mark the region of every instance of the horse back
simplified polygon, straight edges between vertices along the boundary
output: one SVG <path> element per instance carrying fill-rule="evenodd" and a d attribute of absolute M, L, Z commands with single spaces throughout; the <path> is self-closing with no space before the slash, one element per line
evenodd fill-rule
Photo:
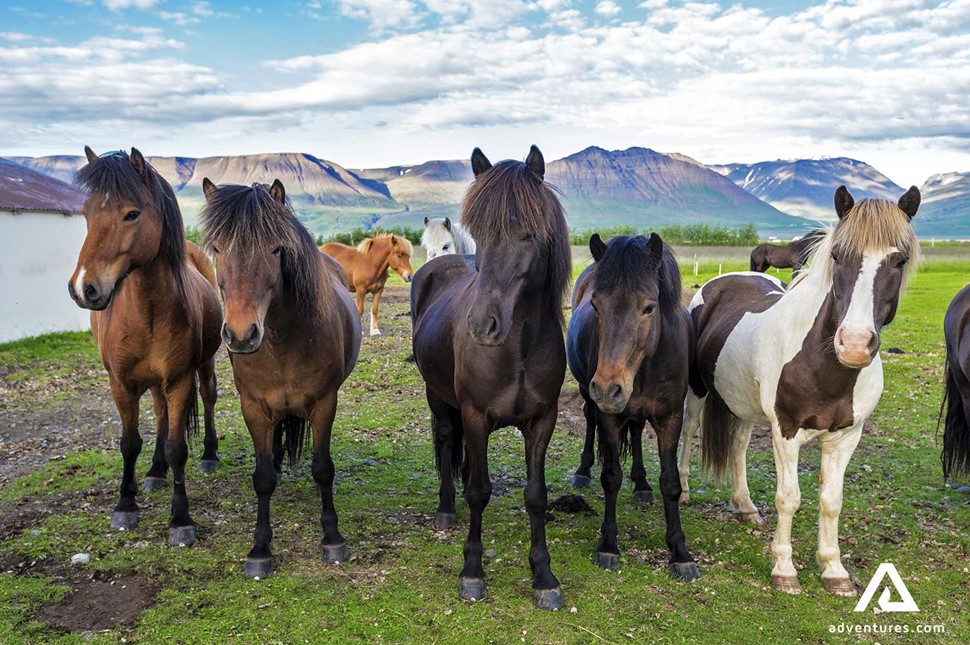
<path fill-rule="evenodd" d="M 212 264 L 206 256 L 197 245 L 187 240 L 186 243 L 186 255 L 187 263 L 194 268 L 214 287 L 216 286 L 216 281 L 214 268 Z"/>
<path fill-rule="evenodd" d="M 944 320 L 944 334 L 950 368 L 963 375 L 963 380 L 967 384 L 970 391 L 970 284 L 958 292 L 951 302 L 946 312 Z"/>

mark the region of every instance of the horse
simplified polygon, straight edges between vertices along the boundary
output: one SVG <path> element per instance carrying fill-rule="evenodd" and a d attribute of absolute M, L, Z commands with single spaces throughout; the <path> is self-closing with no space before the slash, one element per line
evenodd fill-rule
<path fill-rule="evenodd" d="M 424 222 L 425 229 L 422 234 L 421 245 L 426 251 L 428 261 L 442 255 L 456 254 L 463 255 L 473 255 L 476 250 L 475 241 L 460 223 L 453 223 L 448 217 L 432 219 L 425 217 Z"/>
<path fill-rule="evenodd" d="M 573 293 L 573 314 L 568 325 L 566 345 L 568 367 L 579 384 L 587 423 L 587 441 L 598 426 L 602 467 L 601 481 L 605 496 L 605 514 L 594 562 L 603 569 L 616 570 L 620 565 L 616 518 L 617 494 L 621 484 L 620 448 L 628 442 L 637 449 L 645 420 L 656 430 L 661 469 L 660 480 L 667 526 L 666 541 L 671 553 L 670 568 L 674 575 L 689 582 L 701 577 L 686 544 L 680 521 L 679 502 L 681 487 L 677 470 L 677 450 L 683 422 L 683 402 L 687 393 L 689 369 L 694 351 L 693 327 L 687 310 L 681 303 L 681 276 L 674 254 L 655 232 L 649 238 L 620 236 L 605 244 L 597 233 L 588 242 L 594 261 L 577 279 Z M 639 477 L 645 483 L 641 456 Z"/>
<path fill-rule="evenodd" d="M 773 588 L 793 595 L 801 591 L 792 557 L 791 530 L 793 517 L 800 504 L 798 461 L 800 446 L 817 437 L 821 444 L 820 503 L 818 553 L 824 589 L 833 594 L 851 596 L 857 593 L 842 562 L 838 542 L 838 519 L 841 512 L 844 472 L 883 389 L 883 370 L 879 353 L 881 328 L 894 320 L 900 294 L 920 260 L 920 248 L 911 221 L 919 208 L 920 192 L 913 186 L 896 202 L 868 198 L 856 203 L 844 185 L 833 196 L 838 223 L 818 244 L 809 266 L 787 290 L 777 278 L 759 273 L 725 274 L 706 283 L 695 295 L 689 307 L 697 332 L 697 352 L 691 375 L 680 470 L 684 502 L 689 498 L 687 480 L 691 441 L 698 428 L 703 425 L 702 455 L 705 468 L 717 476 L 730 469 L 732 484 L 731 508 L 743 521 L 762 522 L 750 498 L 746 477 L 746 453 L 754 423 L 770 425 L 777 476 L 776 509 L 779 517 L 771 548 L 774 564 L 771 574 Z"/>
<path fill-rule="evenodd" d="M 217 396 L 214 356 L 219 346 L 220 306 L 210 263 L 185 241 L 183 222 L 173 190 L 137 149 L 109 153 L 100 157 L 85 146 L 87 164 L 77 172 L 76 183 L 89 194 L 82 209 L 87 223 L 87 234 L 68 285 L 70 297 L 81 307 L 92 310 L 91 325 L 122 422 L 121 452 L 124 462 L 119 499 L 109 524 L 113 530 L 131 530 L 139 521 L 135 467 L 143 442 L 138 428 L 139 400 L 146 390 L 151 391 L 157 423 L 156 444 L 151 466 L 142 486 L 146 492 L 166 486 L 166 471 L 172 468 L 173 492 L 168 543 L 173 546 L 191 545 L 197 540 L 185 486 L 186 434 L 197 427 L 197 373 L 204 405 L 205 439 L 201 470 L 212 471 L 219 465 L 213 411 Z"/>
<path fill-rule="evenodd" d="M 402 236 L 391 234 L 379 234 L 371 238 L 366 238 L 355 248 L 333 242 L 322 245 L 319 249 L 337 261 L 348 275 L 350 292 L 356 292 L 356 305 L 359 317 L 363 316 L 365 294 L 373 294 L 373 298 L 370 323 L 370 336 L 381 335 L 377 322 L 378 307 L 388 276 L 388 268 L 392 269 L 407 283 L 411 282 L 413 274 L 410 261 L 413 250 L 412 243 Z"/>
<path fill-rule="evenodd" d="M 463 474 L 470 521 L 459 582 L 460 598 L 480 601 L 486 594 L 482 554 L 482 515 L 491 494 L 487 455 L 489 433 L 510 425 L 518 427 L 525 441 L 527 476 L 524 498 L 531 525 L 530 561 L 536 607 L 552 611 L 563 606 L 560 583 L 551 571 L 545 532 L 547 497 L 545 481 L 545 455 L 557 418 L 559 396 L 566 368 L 563 334 L 563 303 L 571 272 L 569 237 L 563 209 L 553 188 L 544 181 L 545 162 L 539 149 L 533 145 L 525 162 L 506 160 L 493 166 L 478 147 L 471 156 L 474 177 L 461 206 L 461 219 L 477 242 L 476 256 L 449 255 L 424 265 L 416 274 L 411 293 L 414 356 L 426 386 L 426 395 L 432 415 L 434 445 L 440 483 L 435 525 L 440 529 L 456 526 L 454 475 Z"/>
<path fill-rule="evenodd" d="M 204 247 L 215 256 L 218 283 L 226 308 L 220 334 L 229 351 L 234 381 L 240 396 L 242 413 L 256 450 L 253 483 L 258 502 L 254 544 L 247 557 L 244 572 L 247 578 L 262 579 L 272 574 L 270 500 L 277 484 L 278 459 L 274 456 L 274 446 L 284 432 L 291 463 L 301 453 L 308 423 L 312 431 L 312 473 L 322 500 L 322 559 L 330 564 L 348 561 L 349 550 L 340 532 L 333 499 L 334 464 L 330 452 L 331 433 L 337 406 L 338 390 L 356 365 L 361 343 L 360 321 L 346 287 L 346 276 L 337 262 L 318 251 L 309 232 L 300 224 L 287 201 L 284 186 L 278 179 L 269 187 L 262 184 L 217 186 L 205 177 L 203 187 L 206 203 L 201 214 Z"/>
<path fill-rule="evenodd" d="M 802 270 L 814 246 L 827 232 L 823 229 L 814 229 L 801 238 L 786 245 L 778 245 L 767 243 L 759 245 L 751 252 L 750 261 L 750 270 L 754 272 L 766 272 L 769 267 L 793 269 L 793 277 L 797 276 Z"/>
<path fill-rule="evenodd" d="M 946 346 L 945 373 L 945 388 L 938 425 L 943 424 L 943 448 L 941 456 L 944 479 L 949 479 L 955 475 L 970 475 L 970 389 L 970 305 L 970 285 L 960 290 L 950 303 L 944 318 L 944 334 Z"/>

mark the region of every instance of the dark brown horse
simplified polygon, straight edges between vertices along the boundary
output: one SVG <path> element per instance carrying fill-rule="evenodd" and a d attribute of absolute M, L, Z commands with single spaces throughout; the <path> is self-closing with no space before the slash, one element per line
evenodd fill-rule
<path fill-rule="evenodd" d="M 274 459 L 274 442 L 285 430 L 292 460 L 299 451 L 308 421 L 313 433 L 312 473 L 322 499 L 323 559 L 329 563 L 345 562 L 349 551 L 339 530 L 333 500 L 334 465 L 330 453 L 331 432 L 336 412 L 338 389 L 355 367 L 361 342 L 359 320 L 346 286 L 346 275 L 336 262 L 318 251 L 308 231 L 300 224 L 286 200 L 283 184 L 277 179 L 271 187 L 228 185 L 217 187 L 207 179 L 202 182 L 207 203 L 201 215 L 205 247 L 215 255 L 218 283 L 226 306 L 222 335 L 230 353 L 235 383 L 240 395 L 242 412 L 254 444 L 256 460 L 253 482 L 258 500 L 255 540 L 246 560 L 245 576 L 262 579 L 272 572 L 270 500 L 277 483 L 277 464 Z"/>
<path fill-rule="evenodd" d="M 786 245 L 778 245 L 767 243 L 759 245 L 752 251 L 750 259 L 750 271 L 765 272 L 769 267 L 780 268 L 793 268 L 793 278 L 801 271 L 815 245 L 827 232 L 823 229 L 814 229 L 801 238 Z"/>
<path fill-rule="evenodd" d="M 944 333 L 946 344 L 946 387 L 941 413 L 944 428 L 942 462 L 945 479 L 955 475 L 970 476 L 970 286 L 963 288 L 953 299 L 946 313 L 944 321 Z"/>
<path fill-rule="evenodd" d="M 690 582 L 700 577 L 696 564 L 686 546 L 679 515 L 680 484 L 677 466 L 677 450 L 683 422 L 683 402 L 687 393 L 689 368 L 694 352 L 693 329 L 688 312 L 681 302 L 681 281 L 679 268 L 672 252 L 655 232 L 649 237 L 614 237 L 607 246 L 595 233 L 590 240 L 590 248 L 595 262 L 578 277 L 573 294 L 574 307 L 567 334 L 567 358 L 570 370 L 579 383 L 588 424 L 598 428 L 602 468 L 601 481 L 605 496 L 605 514 L 594 562 L 603 569 L 616 570 L 620 565 L 616 518 L 617 494 L 621 485 L 620 448 L 629 440 L 639 442 L 645 420 L 656 430 L 661 469 L 660 482 L 667 526 L 666 541 L 671 553 L 670 568 L 674 575 Z M 636 427 L 636 436 L 627 438 L 630 429 Z"/>
<path fill-rule="evenodd" d="M 218 463 L 213 415 L 216 393 L 214 355 L 219 345 L 220 306 L 211 279 L 211 266 L 196 254 L 187 256 L 182 219 L 173 190 L 135 148 L 130 155 L 118 151 L 101 157 L 85 147 L 88 164 L 78 171 L 77 183 L 90 194 L 83 208 L 88 231 L 68 288 L 77 305 L 92 310 L 91 323 L 123 425 L 121 448 L 124 461 L 120 498 L 112 517 L 111 528 L 125 530 L 136 526 L 139 516 L 135 465 L 143 443 L 138 428 L 139 399 L 146 390 L 151 390 L 158 424 L 155 455 L 144 484 L 145 491 L 162 487 L 169 466 L 173 473 L 173 493 L 169 545 L 191 545 L 196 539 L 196 529 L 189 515 L 184 470 L 188 454 L 185 436 L 196 420 L 196 376 L 198 372 L 205 409 L 206 438 L 202 464 L 203 470 L 213 470 Z"/>
<path fill-rule="evenodd" d="M 553 189 L 544 182 L 544 159 L 534 145 L 525 163 L 508 160 L 493 166 L 477 147 L 471 155 L 475 178 L 462 203 L 461 220 L 478 243 L 473 267 L 465 256 L 450 255 L 437 258 L 417 271 L 411 292 L 414 356 L 424 380 L 433 422 L 435 451 L 441 483 L 435 524 L 440 528 L 455 526 L 455 474 L 464 472 L 464 495 L 470 510 L 470 526 L 464 549 L 464 566 L 460 574 L 460 596 L 468 601 L 485 597 L 485 574 L 482 564 L 482 515 L 492 492 L 486 451 L 490 433 L 505 426 L 518 426 L 525 440 L 528 481 L 523 495 L 531 526 L 530 560 L 536 606 L 545 610 L 563 607 L 559 583 L 551 571 L 545 533 L 546 490 L 545 481 L 545 454 L 557 419 L 558 399 L 565 373 L 562 306 L 571 271 L 568 231 L 563 211 Z"/>

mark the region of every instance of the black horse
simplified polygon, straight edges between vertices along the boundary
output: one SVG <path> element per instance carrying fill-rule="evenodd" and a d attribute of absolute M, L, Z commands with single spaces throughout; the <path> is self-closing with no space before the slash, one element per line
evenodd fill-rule
<path fill-rule="evenodd" d="M 966 286 L 955 296 L 947 310 L 944 321 L 944 333 L 946 345 L 946 387 L 941 413 L 944 428 L 942 460 L 944 478 L 949 478 L 953 475 L 970 475 L 970 286 Z"/>

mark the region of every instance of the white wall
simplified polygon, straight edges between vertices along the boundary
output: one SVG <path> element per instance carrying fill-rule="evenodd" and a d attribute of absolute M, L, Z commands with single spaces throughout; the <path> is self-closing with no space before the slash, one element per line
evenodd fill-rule
<path fill-rule="evenodd" d="M 86 233 L 85 219 L 80 215 L 67 216 L 57 213 L 15 213 L 0 210 L 0 343 L 51 332 L 89 329 L 89 311 L 79 308 L 69 296 L 67 286 Z"/>

